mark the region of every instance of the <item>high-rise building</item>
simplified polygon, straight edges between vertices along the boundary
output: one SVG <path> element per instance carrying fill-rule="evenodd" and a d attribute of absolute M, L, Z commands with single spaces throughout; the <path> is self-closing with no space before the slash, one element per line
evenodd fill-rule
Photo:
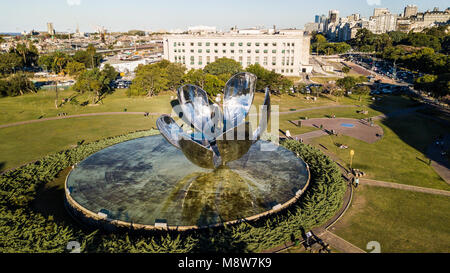
<path fill-rule="evenodd" d="M 403 16 L 404 18 L 408 18 L 412 16 L 415 16 L 418 12 L 418 7 L 415 5 L 408 5 L 404 8 L 404 12 Z"/>
<path fill-rule="evenodd" d="M 390 13 L 388 8 L 374 8 L 373 16 L 375 17 L 378 16 L 387 14 L 391 14 Z"/>
<path fill-rule="evenodd" d="M 163 37 L 164 45 L 164 58 L 172 62 L 181 63 L 185 65 L 188 69 L 200 69 L 220 58 L 226 57 L 234 60 L 240 63 L 244 68 L 253 64 L 259 64 L 265 68 L 284 75 L 297 76 L 304 72 L 309 72 L 313 69 L 309 64 L 310 36 L 304 34 L 300 31 L 285 30 L 280 30 L 275 34 L 239 34 L 231 33 L 215 34 L 193 35 L 168 35 Z"/>
<path fill-rule="evenodd" d="M 315 21 L 313 22 L 317 23 L 320 23 L 320 15 L 315 15 Z"/>
<path fill-rule="evenodd" d="M 330 10 L 329 13 L 328 22 L 331 23 L 337 23 L 339 19 L 339 11 L 337 10 Z"/>
<path fill-rule="evenodd" d="M 47 30 L 48 34 L 53 35 L 55 34 L 55 29 L 54 31 L 53 23 L 49 22 L 48 24 L 47 22 Z"/>

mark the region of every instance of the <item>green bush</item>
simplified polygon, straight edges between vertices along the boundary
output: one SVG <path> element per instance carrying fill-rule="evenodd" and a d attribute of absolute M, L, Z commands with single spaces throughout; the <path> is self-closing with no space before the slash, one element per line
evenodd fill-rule
<path fill-rule="evenodd" d="M 154 130 L 137 132 L 82 145 L 45 157 L 41 160 L 0 175 L 0 252 L 65 252 L 68 241 L 77 241 L 81 243 L 81 250 L 85 252 L 175 252 L 179 253 L 215 251 L 220 252 L 256 252 L 282 244 L 290 239 L 291 233 L 298 237 L 302 231 L 323 224 L 339 210 L 345 190 L 345 184 L 336 165 L 331 159 L 315 148 L 290 140 L 281 144 L 291 150 L 304 160 L 309 165 L 311 174 L 310 184 L 305 192 L 297 202 L 283 212 L 260 219 L 254 222 L 247 222 L 218 228 L 180 233 L 172 231 L 158 231 L 142 234 L 129 232 L 107 233 L 98 232 L 88 233 L 69 223 L 61 222 L 56 223 L 51 216 L 47 219 L 38 213 L 32 211 L 31 202 L 36 198 L 36 188 L 54 179 L 60 171 L 104 148 L 124 141 L 158 133 Z"/>

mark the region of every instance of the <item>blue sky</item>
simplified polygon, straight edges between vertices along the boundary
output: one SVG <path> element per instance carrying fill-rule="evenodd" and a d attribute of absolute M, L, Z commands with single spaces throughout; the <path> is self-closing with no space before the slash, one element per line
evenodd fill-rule
<path fill-rule="evenodd" d="M 157 1 L 147 0 L 18 0 L 0 0 L 0 32 L 20 32 L 24 30 L 46 30 L 46 22 L 53 22 L 57 31 L 74 31 L 78 22 L 81 31 L 94 31 L 96 26 L 105 26 L 108 30 L 119 31 L 126 31 L 130 29 L 136 29 L 151 30 L 184 28 L 194 25 L 205 25 L 216 26 L 224 31 L 237 24 L 238 28 L 257 26 L 297 27 L 301 29 L 306 22 L 313 21 L 315 14 L 327 14 L 329 9 L 338 9 L 343 16 L 353 13 L 360 13 L 366 17 L 372 14 L 374 7 L 386 7 L 395 13 L 401 13 L 406 4 L 416 4 L 421 11 L 438 7 L 442 10 L 450 6 L 448 0 L 319 0 L 177 0 L 163 0 Z"/>

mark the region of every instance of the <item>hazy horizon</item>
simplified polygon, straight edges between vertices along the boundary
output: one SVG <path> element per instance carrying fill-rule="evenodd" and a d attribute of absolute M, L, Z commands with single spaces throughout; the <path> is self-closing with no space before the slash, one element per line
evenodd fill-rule
<path fill-rule="evenodd" d="M 393 1 L 381 0 L 348 0 L 334 1 L 326 0 L 306 1 L 284 0 L 275 1 L 261 0 L 231 0 L 227 1 L 201 0 L 184 1 L 180 0 L 168 0 L 164 2 L 131 0 L 125 2 L 116 0 L 43 0 L 37 1 L 17 0 L 0 3 L 0 7 L 5 13 L 0 19 L 0 33 L 18 33 L 31 30 L 46 31 L 48 22 L 52 22 L 57 32 L 75 32 L 78 24 L 80 31 L 86 32 L 94 32 L 97 26 L 105 27 L 109 31 L 127 31 L 133 29 L 149 31 L 181 29 L 185 30 L 188 26 L 201 25 L 215 26 L 220 30 L 227 30 L 231 27 L 236 25 L 240 28 L 245 28 L 259 26 L 270 27 L 275 25 L 279 28 L 303 28 L 304 24 L 313 21 L 315 15 L 328 14 L 328 10 L 333 9 L 339 10 L 342 17 L 355 13 L 359 13 L 364 17 L 370 16 L 375 8 L 387 7 L 393 13 L 402 13 L 404 7 L 408 4 L 416 4 L 421 12 L 437 7 L 441 10 L 448 8 L 448 1 L 440 0 L 429 1 L 421 0 L 410 1 L 406 0 Z"/>

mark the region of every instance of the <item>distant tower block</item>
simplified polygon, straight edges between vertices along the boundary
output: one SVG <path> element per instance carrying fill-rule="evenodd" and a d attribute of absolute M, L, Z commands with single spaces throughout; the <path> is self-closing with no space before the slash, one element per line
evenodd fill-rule
<path fill-rule="evenodd" d="M 51 22 L 47 23 L 47 28 L 48 34 L 53 35 L 55 34 L 55 29 L 54 31 L 53 23 L 49 23 Z"/>

